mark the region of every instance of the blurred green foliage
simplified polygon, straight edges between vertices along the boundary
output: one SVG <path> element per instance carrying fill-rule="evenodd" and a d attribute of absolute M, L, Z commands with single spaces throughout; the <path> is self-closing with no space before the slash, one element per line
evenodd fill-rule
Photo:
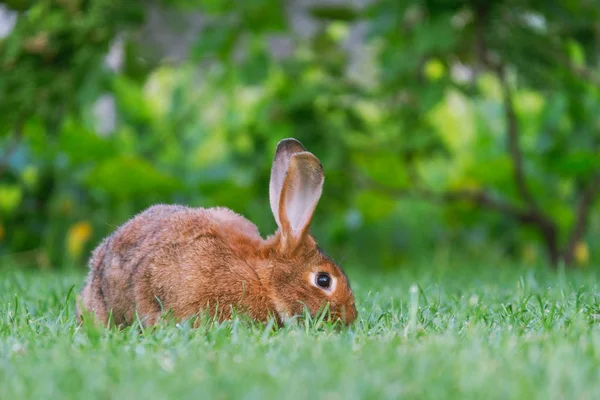
<path fill-rule="evenodd" d="M 592 236 L 600 230 L 593 205 L 600 188 L 600 6 L 591 1 L 462 1 L 372 0 L 359 7 L 318 2 L 178 0 L 155 3 L 100 0 L 0 1 L 18 15 L 13 31 L 0 41 L 0 252 L 43 266 L 82 263 L 96 242 L 136 212 L 156 202 L 173 202 L 201 206 L 226 205 L 257 223 L 264 236 L 276 229 L 267 201 L 270 163 L 276 143 L 284 137 L 295 137 L 322 160 L 326 173 L 325 191 L 314 221 L 315 234 L 341 261 L 370 268 L 392 268 L 419 257 L 438 262 L 456 254 L 499 259 L 507 255 L 529 262 L 584 264 L 594 257 Z M 186 14 L 199 13 L 203 21 L 182 62 L 164 61 L 141 33 L 151 8 L 170 15 L 169 28 L 175 31 Z M 115 100 L 115 123 L 99 129 L 107 116 L 95 112 L 99 99 Z M 114 43 L 122 43 L 122 67 L 110 69 L 103 59 Z M 312 24 L 310 29 L 298 28 L 292 3 L 299 5 Z M 274 51 L 273 38 L 284 42 L 284 55 Z"/>

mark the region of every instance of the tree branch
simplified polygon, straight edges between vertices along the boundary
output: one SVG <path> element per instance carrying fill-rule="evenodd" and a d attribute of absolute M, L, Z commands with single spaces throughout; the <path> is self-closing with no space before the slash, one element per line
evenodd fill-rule
<path fill-rule="evenodd" d="M 533 195 L 530 191 L 526 182 L 523 158 L 519 142 L 520 130 L 513 102 L 513 94 L 506 77 L 506 67 L 502 64 L 501 60 L 494 59 L 489 53 L 487 44 L 485 38 L 485 26 L 487 22 L 488 14 L 487 6 L 482 5 L 476 9 L 475 22 L 477 33 L 475 45 L 477 54 L 480 62 L 498 77 L 502 91 L 507 133 L 508 150 L 513 163 L 513 175 L 517 191 L 527 207 L 534 213 L 541 214 Z"/>
<path fill-rule="evenodd" d="M 590 213 L 595 200 L 600 192 L 600 175 L 596 175 L 592 180 L 585 191 L 581 194 L 578 206 L 575 212 L 575 221 L 572 228 L 564 254 L 564 260 L 567 265 L 571 264 L 574 259 L 576 246 L 586 231 Z"/>
<path fill-rule="evenodd" d="M 394 198 L 411 197 L 437 203 L 466 202 L 507 215 L 509 215 L 525 223 L 536 223 L 542 216 L 535 213 L 530 210 L 523 210 L 504 200 L 491 196 L 488 192 L 481 190 L 456 190 L 440 192 L 435 192 L 424 188 L 413 189 L 395 188 L 382 184 L 362 175 L 357 175 L 358 186 L 362 188 L 375 191 Z"/>
<path fill-rule="evenodd" d="M 487 210 L 496 212 L 515 219 L 520 222 L 535 227 L 543 237 L 548 253 L 549 260 L 552 266 L 556 267 L 560 257 L 557 239 L 557 229 L 554 222 L 536 210 L 531 208 L 523 209 L 504 200 L 493 196 L 484 190 L 459 190 L 440 192 L 436 192 L 426 189 L 415 189 L 393 188 L 375 181 L 361 174 L 357 174 L 357 182 L 360 188 L 376 191 L 390 197 L 399 198 L 413 197 L 436 203 L 446 204 L 451 203 L 467 202 Z"/>
<path fill-rule="evenodd" d="M 514 108 L 512 92 L 506 78 L 504 67 L 501 67 L 496 70 L 502 88 L 507 132 L 508 150 L 512 160 L 513 166 L 513 174 L 518 193 L 525 203 L 530 210 L 540 213 L 536 202 L 528 187 L 525 176 L 523 157 L 519 142 L 519 127 L 518 122 Z"/>
<path fill-rule="evenodd" d="M 513 163 L 513 178 L 519 194 L 525 205 L 526 209 L 522 215 L 527 218 L 521 218 L 522 222 L 531 224 L 536 226 L 543 238 L 548 254 L 551 265 L 556 268 L 560 260 L 560 247 L 558 243 L 558 228 L 553 220 L 545 215 L 537 203 L 527 184 L 524 167 L 523 157 L 519 141 L 520 132 L 517 117 L 514 108 L 512 91 L 506 77 L 505 66 L 499 64 L 495 67 L 489 64 L 496 73 L 501 84 L 507 129 L 508 150 Z"/>
<path fill-rule="evenodd" d="M 544 52 L 554 63 L 561 66 L 574 76 L 592 85 L 600 87 L 600 76 L 587 66 L 576 65 L 570 60 L 568 56 L 559 51 L 541 47 L 538 51 Z"/>
<path fill-rule="evenodd" d="M 600 87 L 600 77 L 588 68 L 574 65 L 571 63 L 564 61 L 563 64 L 565 67 L 569 69 L 572 74 L 596 86 Z"/>

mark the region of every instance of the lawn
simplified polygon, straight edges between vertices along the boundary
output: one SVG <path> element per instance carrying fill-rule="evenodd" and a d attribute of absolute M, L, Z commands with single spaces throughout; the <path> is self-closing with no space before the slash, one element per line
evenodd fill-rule
<path fill-rule="evenodd" d="M 152 331 L 135 328 L 118 331 L 75 326 L 73 294 L 80 288 L 84 272 L 51 273 L 0 271 L 0 399 L 138 398 L 149 399 L 207 398 L 216 399 L 322 398 L 326 399 L 445 398 L 468 399 L 594 399 L 600 394 L 600 319 L 598 277 L 592 270 L 561 273 L 487 265 L 470 268 L 416 269 L 383 275 L 348 271 L 356 294 L 360 318 L 352 328 L 340 330 L 316 320 L 307 325 L 276 330 L 239 320 L 220 324 L 207 323 L 194 330 L 184 325 L 167 325 Z"/>

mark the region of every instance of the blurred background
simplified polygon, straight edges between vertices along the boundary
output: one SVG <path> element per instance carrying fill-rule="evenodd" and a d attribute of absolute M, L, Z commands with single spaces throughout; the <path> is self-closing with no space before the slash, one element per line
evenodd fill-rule
<path fill-rule="evenodd" d="M 245 0 L 190 0 L 136 1 L 92 0 L 0 0 L 0 266 L 13 265 L 41 268 L 85 267 L 89 253 L 100 240 L 133 215 L 153 203 L 182 203 L 194 206 L 226 205 L 256 223 L 264 237 L 276 230 L 268 200 L 268 180 L 274 149 L 280 139 L 294 136 L 322 160 L 326 174 L 324 193 L 313 222 L 313 231 L 323 247 L 344 265 L 371 271 L 468 262 L 487 268 L 518 264 L 583 268 L 599 264 L 600 216 L 596 201 L 600 190 L 600 4 L 595 0 Z"/>

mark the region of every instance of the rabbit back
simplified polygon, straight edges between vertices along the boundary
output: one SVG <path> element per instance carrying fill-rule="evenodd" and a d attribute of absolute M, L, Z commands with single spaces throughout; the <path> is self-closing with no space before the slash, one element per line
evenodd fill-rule
<path fill-rule="evenodd" d="M 221 312 L 227 314 L 229 305 L 237 305 L 244 298 L 265 309 L 265 296 L 258 290 L 251 290 L 258 278 L 252 268 L 257 262 L 256 257 L 260 257 L 261 239 L 256 226 L 241 216 L 225 208 L 202 209 L 173 205 L 156 205 L 131 219 L 103 241 L 94 251 L 90 260 L 90 269 L 87 281 L 81 294 L 83 308 L 94 313 L 104 325 L 110 320 L 117 325 L 129 325 L 137 318 L 141 318 L 143 323 L 151 326 L 165 310 L 171 310 L 178 319 L 195 313 L 211 304 L 222 307 Z"/>

